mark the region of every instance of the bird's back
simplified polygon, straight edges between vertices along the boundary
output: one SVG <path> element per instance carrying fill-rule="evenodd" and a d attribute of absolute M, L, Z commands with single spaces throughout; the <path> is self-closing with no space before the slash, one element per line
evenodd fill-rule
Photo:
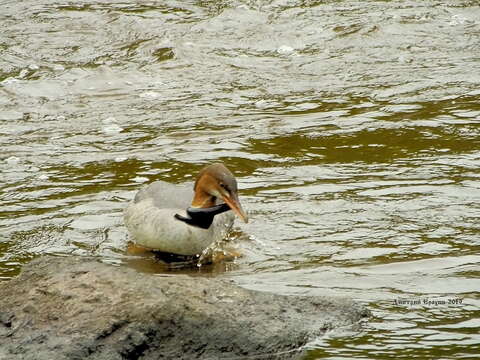
<path fill-rule="evenodd" d="M 160 208 L 172 208 L 185 209 L 189 206 L 194 194 L 193 189 L 193 184 L 173 184 L 163 181 L 155 181 L 139 190 L 134 199 L 134 203 L 139 203 L 145 200 L 151 199 L 155 207 Z"/>

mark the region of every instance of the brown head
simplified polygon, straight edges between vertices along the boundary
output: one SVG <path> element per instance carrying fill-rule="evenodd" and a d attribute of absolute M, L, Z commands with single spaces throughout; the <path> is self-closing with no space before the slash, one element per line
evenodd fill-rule
<path fill-rule="evenodd" d="M 206 208 L 214 206 L 217 198 L 223 200 L 234 212 L 238 216 L 246 223 L 248 222 L 248 217 L 242 207 L 239 200 L 237 182 L 232 173 L 221 163 L 214 163 L 203 168 L 198 175 L 194 187 L 194 197 L 191 206 L 195 208 Z"/>

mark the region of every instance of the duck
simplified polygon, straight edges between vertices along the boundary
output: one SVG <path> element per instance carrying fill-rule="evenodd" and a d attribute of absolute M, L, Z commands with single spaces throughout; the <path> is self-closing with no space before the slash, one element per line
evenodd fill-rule
<path fill-rule="evenodd" d="M 124 212 L 124 221 L 135 245 L 147 250 L 184 256 L 200 255 L 210 245 L 223 239 L 234 224 L 235 215 L 247 224 L 248 217 L 239 200 L 237 182 L 231 171 L 223 163 L 213 163 L 202 168 L 198 174 L 193 185 L 189 184 L 174 184 L 159 180 L 151 183 L 141 188 L 126 208 Z"/>

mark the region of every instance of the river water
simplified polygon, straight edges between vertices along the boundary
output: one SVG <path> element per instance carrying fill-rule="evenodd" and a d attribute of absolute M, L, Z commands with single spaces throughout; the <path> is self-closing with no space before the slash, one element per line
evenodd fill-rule
<path fill-rule="evenodd" d="M 231 238 L 245 255 L 233 262 L 180 270 L 189 274 L 230 279 L 244 287 L 283 294 L 348 296 L 366 304 L 374 315 L 361 332 L 337 331 L 310 343 L 306 359 L 474 359 L 480 355 L 480 220 L 480 5 L 477 0 L 423 1 L 310 1 L 304 0 L 224 1 L 0 0 L 0 278 L 8 281 L 31 259 L 44 254 L 96 257 L 105 262 L 149 272 L 171 272 L 153 259 L 127 255 L 124 248 L 128 238 L 122 219 L 122 209 L 144 183 L 158 179 L 179 183 L 190 180 L 203 165 L 223 160 L 239 180 L 240 197 L 251 218 L 250 224 L 238 224 Z"/>

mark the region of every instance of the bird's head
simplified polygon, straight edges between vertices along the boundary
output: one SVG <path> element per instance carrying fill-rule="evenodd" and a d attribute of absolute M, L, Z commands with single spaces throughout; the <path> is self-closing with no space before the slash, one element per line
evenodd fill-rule
<path fill-rule="evenodd" d="M 248 217 L 242 207 L 238 197 L 238 192 L 237 181 L 231 172 L 222 163 L 214 163 L 203 168 L 198 175 L 194 187 L 195 196 L 190 207 L 197 208 L 205 208 L 214 206 L 217 199 L 221 199 L 232 209 L 234 213 L 246 223 L 248 222 Z"/>

